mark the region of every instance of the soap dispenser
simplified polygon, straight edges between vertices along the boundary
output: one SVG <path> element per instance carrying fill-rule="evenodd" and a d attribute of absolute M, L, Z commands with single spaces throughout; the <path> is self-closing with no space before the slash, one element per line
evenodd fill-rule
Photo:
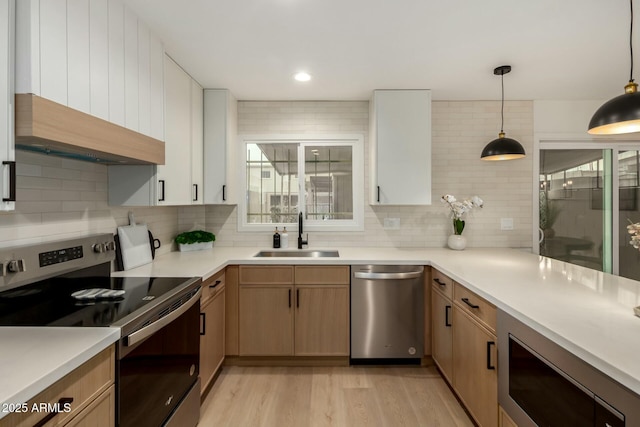
<path fill-rule="evenodd" d="M 280 248 L 281 244 L 281 239 L 277 226 L 275 229 L 275 232 L 273 236 L 273 248 Z"/>
<path fill-rule="evenodd" d="M 280 236 L 280 247 L 283 248 L 288 248 L 288 234 L 286 228 L 285 226 Z"/>

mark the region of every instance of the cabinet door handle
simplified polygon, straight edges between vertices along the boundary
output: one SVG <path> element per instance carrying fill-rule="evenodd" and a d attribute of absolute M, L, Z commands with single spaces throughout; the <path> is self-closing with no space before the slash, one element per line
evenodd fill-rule
<path fill-rule="evenodd" d="M 2 164 L 9 166 L 9 198 L 2 198 L 3 202 L 16 202 L 16 161 L 3 161 Z"/>
<path fill-rule="evenodd" d="M 451 308 L 450 304 L 445 307 L 445 326 L 447 327 L 451 327 L 452 325 L 450 322 L 449 315 Z"/>
<path fill-rule="evenodd" d="M 446 283 L 442 282 L 440 279 L 436 278 L 434 278 L 433 281 L 440 286 L 446 286 Z"/>
<path fill-rule="evenodd" d="M 204 313 L 200 313 L 202 327 L 201 328 L 200 335 L 205 335 L 206 333 L 206 313 L 202 312 Z"/>
<path fill-rule="evenodd" d="M 291 308 L 291 289 L 289 289 L 288 292 L 288 307 Z"/>
<path fill-rule="evenodd" d="M 33 426 L 36 427 L 42 427 L 48 423 L 51 420 L 59 413 L 58 411 L 53 411 L 55 412 L 51 412 L 37 423 Z M 73 402 L 74 399 L 71 397 L 63 397 L 58 400 L 58 405 L 57 405 L 60 410 L 60 412 L 64 410 L 64 406 Z"/>
<path fill-rule="evenodd" d="M 491 341 L 488 341 L 487 344 L 487 369 L 490 370 L 494 370 L 496 369 L 495 365 L 492 365 L 491 358 L 491 347 L 495 345 L 495 342 Z"/>
<path fill-rule="evenodd" d="M 212 289 L 218 286 L 221 282 L 221 280 L 217 280 L 213 283 L 215 284 L 209 285 L 209 288 Z"/>
<path fill-rule="evenodd" d="M 222 188 L 222 200 L 225 201 L 226 201 L 226 185 L 223 185 Z"/>
<path fill-rule="evenodd" d="M 165 201 L 165 180 L 159 180 L 159 182 L 161 185 L 161 195 L 158 201 Z"/>
<path fill-rule="evenodd" d="M 377 202 L 380 202 L 380 186 L 377 186 Z"/>
<path fill-rule="evenodd" d="M 192 201 L 198 201 L 198 186 L 197 184 L 193 184 L 194 192 L 194 197 Z"/>
<path fill-rule="evenodd" d="M 300 290 L 298 289 L 296 289 L 296 307 L 299 308 L 300 296 L 300 292 L 299 294 Z"/>
<path fill-rule="evenodd" d="M 474 309 L 478 309 L 479 307 L 479 305 L 472 304 L 469 300 L 468 298 L 461 298 L 461 300 L 471 308 Z"/>

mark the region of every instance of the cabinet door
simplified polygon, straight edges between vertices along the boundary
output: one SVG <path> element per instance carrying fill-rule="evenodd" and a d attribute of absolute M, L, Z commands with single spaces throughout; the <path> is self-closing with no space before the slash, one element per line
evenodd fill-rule
<path fill-rule="evenodd" d="M 139 131 L 139 92 L 138 83 L 139 79 L 138 62 L 138 23 L 137 16 L 128 8 L 124 6 L 124 75 L 125 127 L 135 131 Z"/>
<path fill-rule="evenodd" d="M 111 427 L 115 426 L 115 387 L 113 384 L 108 390 L 104 392 L 99 396 L 88 406 L 69 422 L 64 427 Z"/>
<path fill-rule="evenodd" d="M 1 0 L 0 5 L 0 23 L 10 31 L 0 31 L 0 211 L 9 211 L 15 209 L 15 202 L 2 200 L 10 198 L 12 192 L 15 193 L 15 176 L 11 177 L 15 171 L 15 164 L 3 162 L 14 162 L 14 133 L 13 106 L 14 100 L 13 75 L 13 51 L 14 47 L 13 40 L 15 4 L 13 0 Z"/>
<path fill-rule="evenodd" d="M 295 356 L 349 356 L 349 285 L 296 285 L 295 291 L 296 295 L 295 302 L 296 307 L 295 318 Z"/>
<path fill-rule="evenodd" d="M 237 192 L 235 174 L 237 170 L 236 157 L 236 142 L 237 124 L 236 120 L 237 110 L 237 102 L 227 89 L 206 89 L 204 93 L 204 163 L 206 167 L 204 171 L 205 199 L 205 204 L 235 204 Z"/>
<path fill-rule="evenodd" d="M 293 322 L 294 318 L 293 303 L 293 286 L 279 286 L 240 285 L 239 296 L 239 356 L 288 356 L 293 355 Z"/>
<path fill-rule="evenodd" d="M 371 204 L 408 205 L 431 205 L 431 95 L 429 90 L 380 90 L 374 92 L 372 103 L 371 137 L 372 141 L 372 185 Z"/>
<path fill-rule="evenodd" d="M 164 129 L 164 49 L 160 39 L 151 32 L 149 41 L 150 45 L 150 95 L 151 109 L 150 113 L 151 127 L 151 132 L 150 136 L 161 141 L 165 141 Z"/>
<path fill-rule="evenodd" d="M 125 14 L 123 4 L 119 1 L 109 1 L 108 8 L 108 73 L 109 121 L 121 126 L 125 127 L 125 59 L 124 18 Z"/>
<path fill-rule="evenodd" d="M 432 356 L 434 360 L 447 380 L 452 383 L 452 369 L 453 365 L 452 352 L 452 341 L 453 337 L 452 322 L 452 302 L 440 293 L 432 290 L 432 313 L 433 319 L 432 328 Z"/>
<path fill-rule="evenodd" d="M 453 352 L 454 356 L 453 369 L 453 386 L 466 407 L 478 424 L 482 427 L 489 427 L 498 425 L 497 355 L 497 345 L 496 337 L 456 306 L 453 306 Z"/>
<path fill-rule="evenodd" d="M 145 135 L 151 135 L 151 111 L 150 88 L 150 33 L 149 29 L 142 21 L 138 20 L 137 30 L 138 30 L 138 122 L 138 131 Z"/>
<path fill-rule="evenodd" d="M 202 204 L 204 199 L 203 194 L 203 167 L 204 169 L 203 149 L 203 89 L 194 79 L 191 82 L 191 161 L 192 183 L 192 204 Z"/>
<path fill-rule="evenodd" d="M 171 58 L 165 56 L 165 165 L 159 165 L 157 169 L 158 179 L 158 205 L 186 205 L 191 204 L 192 197 L 191 186 L 191 119 L 190 115 L 191 109 L 191 78 Z"/>
<path fill-rule="evenodd" d="M 224 358 L 224 332 L 225 324 L 224 320 L 225 312 L 224 306 L 225 296 L 224 286 L 220 289 L 216 289 L 216 294 L 201 307 L 201 326 L 200 349 L 200 359 L 201 395 L 207 388 L 216 372 L 221 365 Z"/>

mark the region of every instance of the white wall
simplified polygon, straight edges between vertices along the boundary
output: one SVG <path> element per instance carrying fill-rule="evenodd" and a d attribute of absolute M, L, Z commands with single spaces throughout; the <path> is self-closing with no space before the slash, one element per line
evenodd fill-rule
<path fill-rule="evenodd" d="M 532 242 L 532 156 L 509 162 L 482 162 L 479 157 L 484 146 L 498 135 L 500 123 L 500 103 L 495 101 L 433 102 L 432 115 L 432 176 L 434 200 L 430 207 L 370 207 L 365 197 L 365 232 L 310 233 L 310 247 L 369 246 L 404 247 L 442 247 L 452 230 L 445 206 L 438 201 L 441 195 L 449 193 L 461 198 L 477 195 L 485 200 L 485 208 L 472 214 L 464 231 L 470 246 L 511 247 L 531 248 Z M 365 194 L 368 195 L 368 101 L 335 102 L 289 101 L 276 102 L 240 101 L 238 107 L 238 134 L 266 134 L 362 133 L 365 141 Z M 237 215 L 235 207 L 221 206 L 206 206 L 206 226 L 217 235 L 216 245 L 224 246 L 271 245 L 271 233 L 241 233 L 237 231 Z M 507 101 L 505 105 L 505 128 L 507 135 L 521 142 L 529 155 L 533 151 L 533 103 L 529 101 Z M 384 230 L 382 226 L 385 217 L 399 217 L 401 222 L 401 230 Z M 514 218 L 514 231 L 500 231 L 500 218 Z"/>
<path fill-rule="evenodd" d="M 17 166 L 17 194 L 16 211 L 0 213 L 0 247 L 66 239 L 78 236 L 99 233 L 116 233 L 116 226 L 129 224 L 127 214 L 129 210 L 133 211 L 138 223 L 146 223 L 156 238 L 160 239 L 163 245 L 159 250 L 159 254 L 171 251 L 172 238 L 180 231 L 188 229 L 195 223 L 204 224 L 204 207 L 199 216 L 197 211 L 190 211 L 183 216 L 188 224 L 179 224 L 179 214 L 183 208 L 172 207 L 130 208 L 109 207 L 107 203 L 107 166 L 65 159 L 17 150 L 16 154 Z"/>

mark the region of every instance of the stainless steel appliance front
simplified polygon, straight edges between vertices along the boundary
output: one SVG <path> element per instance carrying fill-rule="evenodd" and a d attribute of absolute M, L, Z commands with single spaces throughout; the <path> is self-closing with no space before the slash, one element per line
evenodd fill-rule
<path fill-rule="evenodd" d="M 527 326 L 502 310 L 498 310 L 497 320 L 498 324 L 497 328 L 499 352 L 499 404 L 516 423 L 520 427 L 543 425 L 552 427 L 585 425 L 603 427 L 640 426 L 640 397 L 576 356 Z"/>
<path fill-rule="evenodd" d="M 412 359 L 417 362 L 422 358 L 424 350 L 424 266 L 397 265 L 393 266 L 367 265 L 351 266 L 351 358 L 353 363 L 360 359 Z"/>

